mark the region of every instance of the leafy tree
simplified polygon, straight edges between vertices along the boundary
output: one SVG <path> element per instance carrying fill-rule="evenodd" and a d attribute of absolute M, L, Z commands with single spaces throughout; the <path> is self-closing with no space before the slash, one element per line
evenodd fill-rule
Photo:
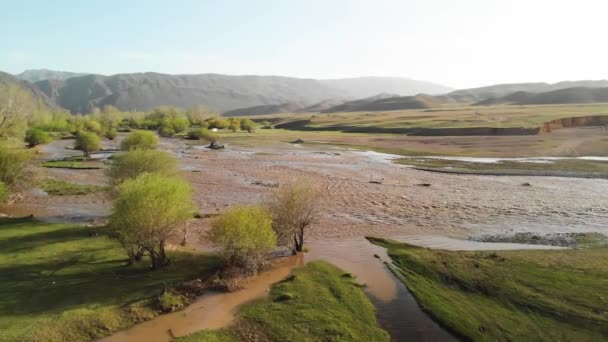
<path fill-rule="evenodd" d="M 228 120 L 222 118 L 214 117 L 215 118 L 208 119 L 207 122 L 209 128 L 212 128 L 223 129 L 227 128 L 229 124 Z"/>
<path fill-rule="evenodd" d="M 173 176 L 178 174 L 177 161 L 171 154 L 162 151 L 146 150 L 135 150 L 131 151 L 115 154 L 110 168 L 108 169 L 107 174 L 112 184 L 117 185 L 128 179 L 132 179 L 144 173 L 155 173 L 166 177 Z"/>
<path fill-rule="evenodd" d="M 269 207 L 273 220 L 273 227 L 278 237 L 279 244 L 290 248 L 294 254 L 303 250 L 305 231 L 309 226 L 317 221 L 320 214 L 320 198 L 319 193 L 303 183 L 299 182 L 280 188 L 274 192 L 270 202 Z"/>
<path fill-rule="evenodd" d="M 4 183 L 0 181 L 0 203 L 1 203 L 8 199 L 9 193 L 8 189 Z"/>
<path fill-rule="evenodd" d="M 186 116 L 192 126 L 203 126 L 205 121 L 206 120 L 211 117 L 217 116 L 219 114 L 213 111 L 208 108 L 201 106 L 196 106 L 186 111 Z"/>
<path fill-rule="evenodd" d="M 92 153 L 101 150 L 101 141 L 98 135 L 90 132 L 79 131 L 76 135 L 76 140 L 74 148 L 77 150 L 82 150 L 86 158 L 90 158 Z"/>
<path fill-rule="evenodd" d="M 241 124 L 240 120 L 235 118 L 230 118 L 229 121 L 228 129 L 233 130 L 231 131 L 235 132 L 240 129 Z"/>
<path fill-rule="evenodd" d="M 105 137 L 109 140 L 113 140 L 118 136 L 118 132 L 116 128 L 108 128 L 105 133 Z"/>
<path fill-rule="evenodd" d="M 34 147 L 42 144 L 46 144 L 52 141 L 52 140 L 49 134 L 38 128 L 30 128 L 26 133 L 25 141 L 27 142 L 29 147 Z"/>
<path fill-rule="evenodd" d="M 191 204 L 192 196 L 189 184 L 181 179 L 168 177 L 153 173 L 145 173 L 133 179 L 126 180 L 119 186 L 117 198 L 114 203 L 110 220 L 110 225 L 115 231 L 119 239 L 123 245 L 131 261 L 136 259 L 135 253 L 141 249 L 150 257 L 152 268 L 157 269 L 169 263 L 165 249 L 166 241 L 178 226 L 185 224 L 186 220 L 192 216 L 193 209 Z"/>
<path fill-rule="evenodd" d="M 271 251 L 276 245 L 277 238 L 275 233 L 272 228 L 272 220 L 270 215 L 267 210 L 259 206 L 252 206 L 248 207 L 236 207 L 219 216 L 213 223 L 208 235 L 209 240 L 223 248 L 223 255 L 226 261 L 229 266 L 243 267 L 246 271 L 256 272 L 265 261 L 266 254 Z"/>
<path fill-rule="evenodd" d="M 250 119 L 244 119 L 240 121 L 240 129 L 246 131 L 250 133 L 254 131 L 255 127 L 255 123 Z"/>
<path fill-rule="evenodd" d="M 8 186 L 12 186 L 25 176 L 24 170 L 30 163 L 34 156 L 32 152 L 21 148 L 17 148 L 6 143 L 0 144 L 0 181 Z"/>
<path fill-rule="evenodd" d="M 28 91 L 23 89 L 17 84 L 7 83 L 9 84 L 0 84 L 0 140 L 12 138 L 18 138 L 22 140 L 28 120 L 32 115 L 36 108 L 35 103 L 31 95 Z"/>
<path fill-rule="evenodd" d="M 170 137 L 174 136 L 176 132 L 171 125 L 167 124 L 163 124 L 159 129 L 159 135 L 162 137 Z"/>
<path fill-rule="evenodd" d="M 199 128 L 201 129 L 190 130 L 192 131 L 188 132 L 187 138 L 191 140 L 203 140 L 212 143 L 212 142 L 216 142 L 220 140 L 220 136 L 216 133 L 209 130 L 205 128 Z"/>
<path fill-rule="evenodd" d="M 126 138 L 122 141 L 121 145 L 121 149 L 126 151 L 140 149 L 147 150 L 156 148 L 158 142 L 158 138 L 153 132 L 143 131 L 137 131 L 132 133 Z"/>
<path fill-rule="evenodd" d="M 102 133 L 103 129 L 101 124 L 95 120 L 91 119 L 85 121 L 83 127 L 84 130 L 100 135 Z"/>
<path fill-rule="evenodd" d="M 176 133 L 180 133 L 185 131 L 190 127 L 190 123 L 188 119 L 187 119 L 183 117 L 179 118 L 175 118 L 170 121 L 171 126 Z"/>

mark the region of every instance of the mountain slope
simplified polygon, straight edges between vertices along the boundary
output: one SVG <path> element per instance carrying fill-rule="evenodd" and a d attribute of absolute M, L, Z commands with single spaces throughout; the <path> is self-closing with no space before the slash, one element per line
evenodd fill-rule
<path fill-rule="evenodd" d="M 520 105 L 543 104 L 563 104 L 586 103 L 597 103 L 608 102 L 608 87 L 604 88 L 575 87 L 539 93 L 522 92 L 518 92 L 497 98 L 493 98 L 478 102 L 476 105 L 490 105 L 503 104 Z"/>
<path fill-rule="evenodd" d="M 608 87 L 608 80 L 585 80 L 581 81 L 566 81 L 552 84 L 546 83 L 530 83 L 500 84 L 476 88 L 457 90 L 446 95 L 462 101 L 477 102 L 491 99 L 504 97 L 517 92 L 538 93 L 577 87 L 599 88 L 604 87 Z"/>
<path fill-rule="evenodd" d="M 242 108 L 237 109 L 229 111 L 222 113 L 222 116 L 227 117 L 247 116 L 267 114 L 292 113 L 299 112 L 305 107 L 298 103 L 293 103 L 288 103 L 273 105 L 265 105 Z"/>
<path fill-rule="evenodd" d="M 35 101 L 41 101 L 42 104 L 48 108 L 53 109 L 57 107 L 56 103 L 51 99 L 42 91 L 35 85 L 29 82 L 21 80 L 14 76 L 10 74 L 6 73 L 0 71 L 0 84 L 15 84 L 22 88 L 30 93 Z"/>
<path fill-rule="evenodd" d="M 122 74 L 110 76 L 90 75 L 75 77 L 64 80 L 45 80 L 36 82 L 37 86 L 60 105 L 74 113 L 87 113 L 106 104 L 113 105 L 123 110 L 148 110 L 160 105 L 167 105 L 185 108 L 197 105 L 204 105 L 216 110 L 225 111 L 241 108 L 289 103 L 298 103 L 306 107 L 330 99 L 370 96 L 396 87 L 404 91 L 415 88 L 420 83 L 420 89 L 428 89 L 430 83 L 394 78 L 374 78 L 366 88 L 361 86 L 365 79 L 341 80 L 326 80 L 304 79 L 274 76 L 234 76 L 214 74 L 188 75 L 171 75 L 155 73 L 138 73 L 136 74 Z M 436 90 L 447 89 L 438 85 Z"/>
<path fill-rule="evenodd" d="M 31 82 L 36 82 L 44 80 L 65 80 L 74 77 L 86 75 L 85 73 L 78 73 L 61 71 L 57 71 L 45 69 L 30 69 L 23 72 L 19 74 L 15 75 L 19 79 Z"/>

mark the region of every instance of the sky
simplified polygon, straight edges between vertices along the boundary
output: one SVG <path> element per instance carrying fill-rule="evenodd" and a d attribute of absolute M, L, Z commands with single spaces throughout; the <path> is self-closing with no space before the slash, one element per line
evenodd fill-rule
<path fill-rule="evenodd" d="M 604 0 L 311 0 L 162 0 L 88 0 L 38 0 L 0 0 L 0 71 L 19 73 L 26 69 L 45 69 L 106 74 L 150 71 L 175 74 L 209 73 L 275 75 L 322 79 L 368 76 L 405 77 L 430 81 L 457 88 L 465 88 L 499 83 L 534 82 L 608 78 L 608 50 L 606 20 L 608 16 L 608 1 Z"/>

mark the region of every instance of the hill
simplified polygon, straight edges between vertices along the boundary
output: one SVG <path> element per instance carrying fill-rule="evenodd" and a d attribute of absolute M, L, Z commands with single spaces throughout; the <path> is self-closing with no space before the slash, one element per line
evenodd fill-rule
<path fill-rule="evenodd" d="M 52 108 L 56 108 L 57 106 L 55 102 L 51 99 L 42 91 L 38 87 L 31 83 L 26 81 L 21 80 L 14 76 L 10 74 L 6 73 L 0 71 L 0 84 L 16 84 L 30 93 L 35 100 L 40 100 L 45 107 Z"/>
<path fill-rule="evenodd" d="M 341 98 L 355 98 L 373 95 L 396 87 L 403 91 L 432 88 L 439 92 L 448 88 L 441 86 L 434 87 L 430 83 L 406 79 L 386 78 L 371 78 L 370 84 L 363 88 L 365 78 L 334 80 L 320 80 L 273 76 L 234 76 L 214 74 L 186 75 L 173 75 L 154 73 L 137 73 L 135 74 L 122 74 L 110 76 L 92 75 L 73 77 L 63 80 L 44 80 L 34 83 L 60 105 L 74 113 L 87 113 L 98 107 L 105 105 L 113 105 L 122 110 L 148 110 L 160 105 L 167 105 L 185 108 L 197 105 L 204 105 L 219 111 L 228 111 L 241 108 L 289 103 L 299 103 L 303 106 L 309 106 L 328 99 Z"/>
<path fill-rule="evenodd" d="M 29 70 L 26 70 L 20 74 L 14 75 L 18 78 L 30 82 L 36 82 L 44 80 L 65 80 L 74 77 L 86 75 L 86 73 L 78 73 L 61 71 L 57 71 L 45 69 L 33 69 Z"/>
<path fill-rule="evenodd" d="M 439 107 L 443 104 L 454 102 L 457 101 L 448 96 L 434 96 L 423 94 L 412 96 L 396 96 L 388 94 L 380 94 L 373 97 L 347 102 L 324 110 L 323 113 L 344 112 L 373 111 L 403 110 L 406 109 L 425 109 Z"/>
<path fill-rule="evenodd" d="M 269 114 L 291 113 L 298 112 L 305 107 L 298 103 L 283 103 L 285 104 L 271 105 L 265 105 L 242 108 L 237 109 L 229 111 L 222 113 L 222 116 L 228 117 L 247 116 Z"/>
<path fill-rule="evenodd" d="M 585 80 L 581 81 L 565 81 L 553 84 L 545 83 L 527 83 L 505 84 L 501 84 L 482 87 L 459 90 L 454 91 L 448 94 L 451 97 L 464 102 L 477 102 L 507 96 L 511 94 L 519 92 L 538 93 L 577 87 L 597 88 L 608 87 L 608 80 Z"/>
<path fill-rule="evenodd" d="M 492 98 L 476 103 L 476 105 L 488 105 L 505 104 L 518 105 L 547 104 L 558 104 L 595 103 L 608 102 L 608 87 L 604 88 L 575 87 L 539 93 L 533 93 L 521 91 L 497 98 Z"/>

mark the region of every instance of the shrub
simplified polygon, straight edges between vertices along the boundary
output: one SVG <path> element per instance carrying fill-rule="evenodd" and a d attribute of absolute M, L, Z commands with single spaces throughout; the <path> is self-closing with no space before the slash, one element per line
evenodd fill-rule
<path fill-rule="evenodd" d="M 211 131 L 205 128 L 199 128 L 201 129 L 192 130 L 188 132 L 187 139 L 194 140 L 202 140 L 212 143 L 210 142 L 215 142 L 219 140 L 220 138 L 219 134 Z"/>
<path fill-rule="evenodd" d="M 89 132 L 91 132 L 99 135 L 102 131 L 103 130 L 101 124 L 98 122 L 94 120 L 90 119 L 85 122 L 83 126 L 83 129 Z"/>
<path fill-rule="evenodd" d="M 171 137 L 175 135 L 176 131 L 169 125 L 164 125 L 160 127 L 159 131 L 159 135 L 162 137 Z"/>
<path fill-rule="evenodd" d="M 229 129 L 234 132 L 235 132 L 240 129 L 240 127 L 241 123 L 239 119 L 234 118 L 230 118 L 229 121 L 228 129 Z"/>
<path fill-rule="evenodd" d="M 4 183 L 0 181 L 0 203 L 4 202 L 7 199 L 9 195 L 9 193 L 8 189 Z"/>
<path fill-rule="evenodd" d="M 0 86 L 0 140 L 12 138 L 18 138 L 22 140 L 28 120 L 35 109 L 35 103 L 29 91 L 23 89 L 20 85 L 11 83 L 2 83 Z"/>
<path fill-rule="evenodd" d="M 228 120 L 216 117 L 208 120 L 207 119 L 208 127 L 211 128 L 224 129 L 228 127 L 229 123 Z"/>
<path fill-rule="evenodd" d="M 0 181 L 6 185 L 11 186 L 24 177 L 24 169 L 28 166 L 34 155 L 30 151 L 20 148 L 16 148 L 6 144 L 2 144 L 0 147 Z"/>
<path fill-rule="evenodd" d="M 109 224 L 114 230 L 132 263 L 136 257 L 135 253 L 143 249 L 150 258 L 152 268 L 157 269 L 169 263 L 165 250 L 166 241 L 177 227 L 184 224 L 192 215 L 193 210 L 191 202 L 192 196 L 189 184 L 178 178 L 167 177 L 153 173 L 144 173 L 136 178 L 126 180 L 119 186 L 117 198 L 114 202 Z"/>
<path fill-rule="evenodd" d="M 112 164 L 107 173 L 110 179 L 111 184 L 117 185 L 128 179 L 132 179 L 144 173 L 156 173 L 165 176 L 173 176 L 178 173 L 177 162 L 173 156 L 166 152 L 150 150 L 134 150 L 127 152 L 119 153 L 114 156 Z"/>
<path fill-rule="evenodd" d="M 76 140 L 74 149 L 83 151 L 85 157 L 90 158 L 91 154 L 101 149 L 101 141 L 98 135 L 90 132 L 79 131 L 76 136 Z"/>
<path fill-rule="evenodd" d="M 156 148 L 158 142 L 158 138 L 153 132 L 145 131 L 137 131 L 132 133 L 126 138 L 122 141 L 121 145 L 121 149 L 127 151 L 140 149 L 144 150 L 148 150 Z"/>
<path fill-rule="evenodd" d="M 108 128 L 105 133 L 105 137 L 109 140 L 113 140 L 118 136 L 118 132 L 117 129 L 113 128 Z"/>
<path fill-rule="evenodd" d="M 173 312 L 181 309 L 187 305 L 189 301 L 187 297 L 176 291 L 172 289 L 167 289 L 169 290 L 164 290 L 158 298 L 158 306 L 161 311 L 166 313 L 169 312 Z"/>
<path fill-rule="evenodd" d="M 26 135 L 25 140 L 29 147 L 33 147 L 38 146 L 36 145 L 46 144 L 52 141 L 52 140 L 49 134 L 40 129 L 36 128 L 30 128 L 26 133 Z"/>
<path fill-rule="evenodd" d="M 223 248 L 223 255 L 227 264 L 231 266 L 243 267 L 246 271 L 255 272 L 265 263 L 265 255 L 273 249 L 276 245 L 276 235 L 272 228 L 272 220 L 268 211 L 261 207 L 257 206 L 241 207 L 234 208 L 221 215 L 213 222 L 212 227 L 208 234 L 209 240 Z"/>
<path fill-rule="evenodd" d="M 190 123 L 188 119 L 184 117 L 180 117 L 182 118 L 176 118 L 172 119 L 170 123 L 172 128 L 176 133 L 180 133 L 185 131 L 190 127 Z"/>
<path fill-rule="evenodd" d="M 250 133 L 254 131 L 255 127 L 255 123 L 252 120 L 248 119 L 244 119 L 240 121 L 240 129 L 246 131 Z"/>

